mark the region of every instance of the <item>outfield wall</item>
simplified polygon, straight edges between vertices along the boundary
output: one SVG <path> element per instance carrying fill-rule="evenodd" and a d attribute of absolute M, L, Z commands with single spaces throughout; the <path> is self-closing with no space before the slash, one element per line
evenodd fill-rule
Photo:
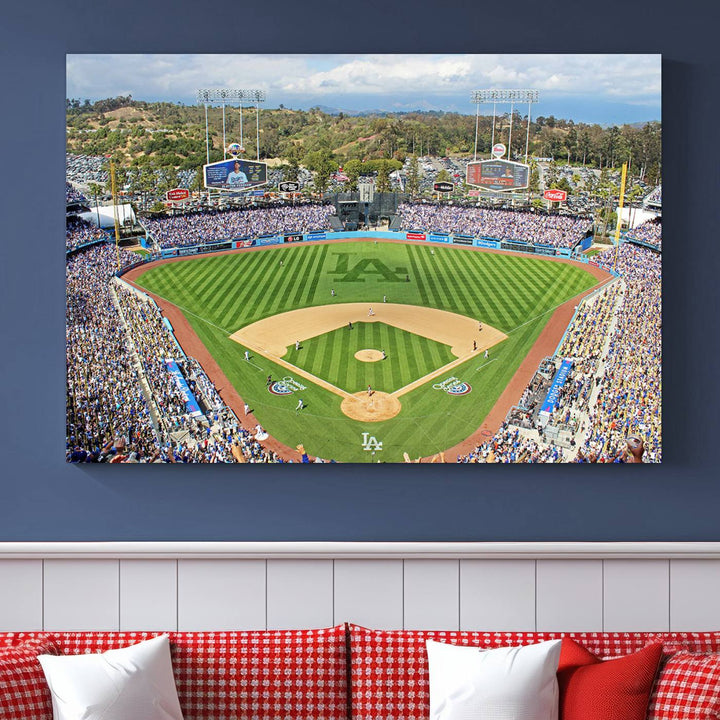
<path fill-rule="evenodd" d="M 254 247 L 303 242 L 311 242 L 363 238 L 370 238 L 429 242 L 477 247 L 510 252 L 519 252 L 548 257 L 572 258 L 586 264 L 589 259 L 581 255 L 575 256 L 570 248 L 559 248 L 539 243 L 529 243 L 518 240 L 499 240 L 495 238 L 446 233 L 435 231 L 314 231 L 306 233 L 293 233 L 270 235 L 253 238 L 226 239 L 206 244 L 165 249 L 148 257 L 147 261 Z"/>

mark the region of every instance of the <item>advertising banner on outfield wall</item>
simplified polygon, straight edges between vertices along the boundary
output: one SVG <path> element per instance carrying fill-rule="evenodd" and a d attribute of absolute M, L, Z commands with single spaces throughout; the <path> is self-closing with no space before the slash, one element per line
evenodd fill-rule
<path fill-rule="evenodd" d="M 243 239 L 241 240 L 237 240 L 232 242 L 232 248 L 235 249 L 248 248 L 254 246 L 256 240 L 252 239 Z"/>
<path fill-rule="evenodd" d="M 474 246 L 486 248 L 497 249 L 501 246 L 499 242 L 483 238 L 479 238 L 474 241 Z"/>
<path fill-rule="evenodd" d="M 470 246 L 474 244 L 474 238 L 469 236 L 461 236 L 455 235 L 452 240 L 453 244 L 464 245 Z"/>
<path fill-rule="evenodd" d="M 426 240 L 426 235 L 423 233 L 419 233 L 407 232 L 406 235 L 406 239 L 411 240 Z"/>
<path fill-rule="evenodd" d="M 302 242 L 304 238 L 300 232 L 296 234 L 290 234 L 284 236 L 284 242 L 288 243 L 297 242 Z"/>
<path fill-rule="evenodd" d="M 450 237 L 448 234 L 434 233 L 430 233 L 426 238 L 430 241 L 435 242 L 450 243 Z"/>
<path fill-rule="evenodd" d="M 313 232 L 306 235 L 306 240 L 311 241 L 326 240 L 326 232 Z"/>
<path fill-rule="evenodd" d="M 536 245 L 531 248 L 536 254 L 538 254 L 551 256 L 555 256 L 556 252 L 556 249 L 552 247 L 543 245 Z"/>
<path fill-rule="evenodd" d="M 261 246 L 279 244 L 283 243 L 283 237 L 279 236 L 266 236 L 264 237 L 260 237 L 256 239 L 255 244 Z"/>

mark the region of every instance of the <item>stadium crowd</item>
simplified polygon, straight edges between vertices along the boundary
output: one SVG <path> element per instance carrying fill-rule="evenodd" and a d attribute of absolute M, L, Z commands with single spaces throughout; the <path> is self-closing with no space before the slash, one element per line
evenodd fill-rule
<path fill-rule="evenodd" d="M 303 233 L 315 230 L 330 229 L 329 218 L 335 211 L 333 205 L 306 204 L 297 206 L 284 205 L 275 207 L 195 213 L 162 217 L 144 221 L 147 231 L 161 248 L 196 245 L 222 240 L 282 233 Z"/>
<path fill-rule="evenodd" d="M 107 238 L 105 231 L 80 218 L 68 218 L 66 222 L 66 251 L 72 250 L 82 245 Z"/>
<path fill-rule="evenodd" d="M 644 462 L 662 462 L 661 423 L 662 344 L 661 331 L 661 256 L 649 249 L 625 243 L 619 247 L 617 267 L 625 283 L 615 315 L 615 326 L 611 333 L 602 375 L 597 378 L 599 393 L 596 401 L 590 412 L 590 423 L 582 446 L 578 455 L 579 461 L 613 462 L 625 451 L 626 437 L 636 435 L 643 439 L 645 449 Z M 595 257 L 600 265 L 609 268 L 613 267 L 615 252 L 611 248 Z"/>
<path fill-rule="evenodd" d="M 644 204 L 662 205 L 662 185 L 657 185 L 644 199 Z"/>
<path fill-rule="evenodd" d="M 584 237 L 592 226 L 592 219 L 572 216 L 549 215 L 538 213 L 471 207 L 425 204 L 415 204 L 403 203 L 397 208 L 402 220 L 401 227 L 406 230 L 416 230 L 437 231 L 487 237 L 500 240 L 517 240 L 533 243 L 540 243 L 557 247 L 572 247 Z"/>
<path fill-rule="evenodd" d="M 656 219 L 647 221 L 628 231 L 626 236 L 630 239 L 634 239 L 660 248 L 662 244 L 662 228 L 660 219 Z"/>
<path fill-rule="evenodd" d="M 157 307 L 121 283 L 114 283 L 113 276 L 117 268 L 116 249 L 109 244 L 89 247 L 70 255 L 66 265 L 66 285 L 67 443 L 66 458 L 68 462 L 166 462 L 183 463 L 206 462 L 281 462 L 275 453 L 264 448 L 256 438 L 263 430 L 259 427 L 253 432 L 244 428 L 226 406 L 198 363 L 180 352 Z M 164 358 L 176 358 L 190 387 L 205 408 L 204 416 L 194 418 L 188 413 L 185 401 L 164 363 Z M 138 260 L 135 254 L 121 249 L 120 262 L 124 268 Z M 152 411 L 141 388 L 141 382 L 146 382 L 152 399 Z"/>
<path fill-rule="evenodd" d="M 592 462 L 611 463 L 628 461 L 628 438 L 635 436 L 642 440 L 644 447 L 643 462 L 662 462 L 661 417 L 661 256 L 649 249 L 625 243 L 619 247 L 617 265 L 622 280 L 611 283 L 580 305 L 557 353 L 557 357 L 573 359 L 573 368 L 559 394 L 558 402 L 545 427 L 563 428 L 577 435 L 565 452 L 543 436 L 543 429 L 537 420 L 537 389 L 543 385 L 540 369 L 524 392 L 518 407 L 512 408 L 507 420 L 492 439 L 478 446 L 468 455 L 458 457 L 458 462 Z M 615 265 L 615 250 L 611 248 L 596 256 L 600 266 L 610 269 Z M 539 439 L 535 439 L 527 430 L 539 431 Z"/>
<path fill-rule="evenodd" d="M 479 445 L 472 451 L 466 455 L 457 457 L 457 463 L 561 463 L 567 461 L 562 448 L 552 445 L 541 444 L 530 438 L 522 435 L 519 429 L 504 422 L 499 429 L 491 439 Z"/>
<path fill-rule="evenodd" d="M 84 204 L 88 203 L 88 200 L 83 193 L 76 189 L 74 187 L 72 184 L 66 181 L 66 204 L 73 204 L 75 203 Z"/>

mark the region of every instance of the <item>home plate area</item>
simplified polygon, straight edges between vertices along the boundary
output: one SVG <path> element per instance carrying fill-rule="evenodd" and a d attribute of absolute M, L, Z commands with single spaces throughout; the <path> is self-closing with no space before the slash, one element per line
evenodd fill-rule
<path fill-rule="evenodd" d="M 231 339 L 291 371 L 295 375 L 303 378 L 340 396 L 342 412 L 353 420 L 376 422 L 396 417 L 402 409 L 401 396 L 442 375 L 445 379 L 455 367 L 505 339 L 504 333 L 473 318 L 446 311 L 419 306 L 385 303 L 371 307 L 364 303 L 345 303 L 299 309 L 269 317 L 246 326 L 231 335 Z"/>

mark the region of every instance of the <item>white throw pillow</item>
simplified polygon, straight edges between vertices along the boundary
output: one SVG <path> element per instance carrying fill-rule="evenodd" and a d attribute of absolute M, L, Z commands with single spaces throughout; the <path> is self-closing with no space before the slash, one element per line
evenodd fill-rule
<path fill-rule="evenodd" d="M 561 639 L 527 646 L 490 649 L 450 645 L 427 640 L 430 680 L 430 720 L 557 720 L 559 692 L 556 674 L 561 650 Z"/>
<path fill-rule="evenodd" d="M 183 720 L 172 670 L 168 635 L 163 635 L 132 646 L 102 653 L 67 656 L 40 655 L 39 659 L 51 690 L 54 720 Z"/>

